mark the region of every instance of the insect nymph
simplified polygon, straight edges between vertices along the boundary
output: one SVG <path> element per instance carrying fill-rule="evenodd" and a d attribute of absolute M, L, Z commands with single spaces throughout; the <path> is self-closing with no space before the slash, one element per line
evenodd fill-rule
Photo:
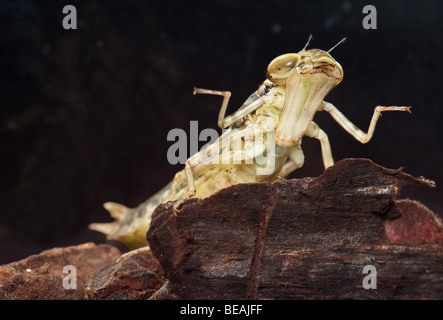
<path fill-rule="evenodd" d="M 223 100 L 218 119 L 219 128 L 228 128 L 219 139 L 187 160 L 185 169 L 177 173 L 168 185 L 136 208 L 131 209 L 119 204 L 108 202 L 103 205 L 117 221 L 110 223 L 92 223 L 89 228 L 105 233 L 109 239 L 121 241 L 131 250 L 147 246 L 146 233 L 150 225 L 151 214 L 159 204 L 168 201 L 175 201 L 174 210 L 177 215 L 183 203 L 191 197 L 205 198 L 226 187 L 240 183 L 274 182 L 285 177 L 304 165 L 304 155 L 300 145 L 304 136 L 317 139 L 320 143 L 324 167 L 329 168 L 334 162 L 327 134 L 312 120 L 317 111 L 326 111 L 349 133 L 362 144 L 371 140 L 379 116 L 382 111 L 410 111 L 410 107 L 384 106 L 376 106 L 367 133 L 363 132 L 353 124 L 332 104 L 324 101 L 327 94 L 343 80 L 343 68 L 330 54 L 331 50 L 307 49 L 308 42 L 300 52 L 284 54 L 271 61 L 267 69 L 267 78 L 236 112 L 229 116 L 225 116 L 231 92 L 202 89 L 195 89 L 194 93 L 221 95 Z M 268 161 L 264 163 L 257 160 L 265 153 Z M 263 135 L 263 139 L 256 139 L 257 132 Z M 239 142 L 236 149 L 231 142 L 235 140 Z M 222 157 L 224 161 L 212 161 Z"/>

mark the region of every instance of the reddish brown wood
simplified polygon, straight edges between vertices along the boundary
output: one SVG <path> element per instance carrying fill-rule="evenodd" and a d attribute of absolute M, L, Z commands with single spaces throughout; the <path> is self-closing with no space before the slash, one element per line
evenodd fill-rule
<path fill-rule="evenodd" d="M 170 297 L 182 299 L 364 299 L 443 298 L 443 253 L 441 224 L 433 213 L 414 201 L 396 202 L 397 188 L 407 184 L 432 186 L 432 182 L 413 177 L 399 170 L 386 169 L 365 159 L 347 159 L 337 163 L 318 178 L 295 179 L 273 183 L 235 185 L 203 200 L 193 199 L 185 204 L 178 216 L 173 215 L 172 203 L 161 204 L 154 214 L 147 237 L 154 255 L 160 262 L 169 281 L 168 290 Z M 362 282 L 365 275 L 362 271 L 367 264 L 377 268 L 377 289 L 363 289 Z M 411 237 L 412 232 L 419 236 Z"/>

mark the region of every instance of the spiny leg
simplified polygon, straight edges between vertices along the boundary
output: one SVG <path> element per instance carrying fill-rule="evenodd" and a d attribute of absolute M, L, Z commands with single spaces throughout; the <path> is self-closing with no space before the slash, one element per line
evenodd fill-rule
<path fill-rule="evenodd" d="M 379 117 L 383 111 L 404 111 L 411 112 L 410 107 L 400 106 L 402 107 L 394 106 L 379 106 L 375 107 L 373 115 L 367 133 L 364 132 L 357 127 L 340 112 L 335 106 L 330 103 L 324 101 L 321 106 L 321 110 L 329 112 L 332 117 L 349 133 L 358 141 L 364 144 L 368 142 L 373 136 L 376 124 Z"/>
<path fill-rule="evenodd" d="M 334 160 L 333 159 L 330 145 L 329 140 L 327 135 L 315 122 L 311 121 L 305 133 L 305 135 L 309 137 L 314 138 L 320 141 L 322 154 L 323 163 L 325 168 L 326 169 L 334 164 Z"/>

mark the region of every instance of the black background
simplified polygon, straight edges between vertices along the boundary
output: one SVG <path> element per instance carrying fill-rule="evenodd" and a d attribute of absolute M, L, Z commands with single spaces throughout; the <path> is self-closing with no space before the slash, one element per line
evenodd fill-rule
<path fill-rule="evenodd" d="M 279 54 L 300 51 L 311 33 L 314 37 L 309 47 L 327 50 L 344 37 L 346 41 L 331 53 L 344 69 L 344 81 L 326 97 L 361 129 L 366 131 L 375 105 L 412 105 L 412 113 L 384 113 L 378 123 L 373 139 L 363 146 L 345 132 L 328 114 L 318 113 L 315 121 L 328 133 L 335 161 L 348 157 L 363 157 L 389 168 L 406 167 L 405 172 L 435 180 L 438 186 L 434 189 L 410 188 L 402 190 L 399 197 L 411 197 L 422 202 L 437 213 L 442 213 L 442 134 L 442 27 L 443 3 L 439 1 L 187 1 L 61 1 L 3 0 L 0 5 L 1 36 L 0 101 L 0 263 L 10 262 L 51 247 L 77 244 L 88 241 L 105 242 L 104 236 L 86 229 L 88 223 L 111 220 L 101 204 L 107 201 L 119 202 L 131 207 L 137 205 L 169 182 L 182 166 L 169 164 L 165 155 L 172 144 L 165 139 L 172 128 L 182 128 L 188 133 L 190 120 L 199 120 L 199 129 L 217 128 L 216 121 L 221 101 L 219 97 L 191 95 L 194 86 L 233 92 L 228 112 L 234 111 L 264 79 L 268 63 Z M 319 176 L 323 170 L 319 142 L 306 138 L 303 142 L 305 165 L 290 177 Z M 77 8 L 78 30 L 66 30 L 62 27 L 63 7 L 69 3 Z M 362 28 L 363 8 L 368 3 L 377 8 L 377 31 Z"/>

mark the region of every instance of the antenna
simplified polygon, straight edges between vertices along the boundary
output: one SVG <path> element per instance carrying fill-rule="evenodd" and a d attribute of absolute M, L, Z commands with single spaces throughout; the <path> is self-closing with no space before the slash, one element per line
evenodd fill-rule
<path fill-rule="evenodd" d="M 326 51 L 329 53 L 339 45 L 345 41 L 346 39 L 346 37 L 344 38 L 335 45 L 330 49 L 328 50 L 330 51 Z"/>
<path fill-rule="evenodd" d="M 313 38 L 312 34 L 310 34 L 310 35 L 307 42 L 302 50 L 303 51 L 306 49 L 310 42 Z"/>

